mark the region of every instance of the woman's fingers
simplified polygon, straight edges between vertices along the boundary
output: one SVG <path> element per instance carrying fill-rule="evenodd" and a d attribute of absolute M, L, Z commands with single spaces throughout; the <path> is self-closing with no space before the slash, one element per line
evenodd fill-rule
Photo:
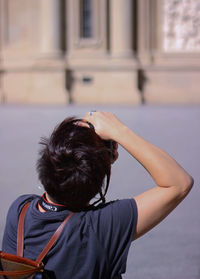
<path fill-rule="evenodd" d="M 88 122 L 84 119 L 81 120 L 83 121 L 78 121 L 76 124 L 76 125 L 89 128 L 89 126 Z"/>

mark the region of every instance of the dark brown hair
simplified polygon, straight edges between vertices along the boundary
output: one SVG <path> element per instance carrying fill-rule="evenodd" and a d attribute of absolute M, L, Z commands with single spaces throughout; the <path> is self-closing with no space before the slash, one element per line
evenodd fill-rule
<path fill-rule="evenodd" d="M 108 149 L 105 145 L 104 141 L 96 134 L 94 130 L 87 127 L 79 126 L 77 123 L 82 120 L 72 118 L 66 118 L 62 123 L 55 128 L 49 139 L 45 138 L 40 142 L 43 146 L 39 154 L 39 158 L 37 162 L 37 169 L 40 180 L 51 199 L 55 202 L 66 205 L 70 210 L 79 211 L 85 209 L 90 200 L 100 193 L 100 200 L 104 200 L 104 195 L 106 193 L 109 183 L 110 178 L 111 162 Z M 107 178 L 104 194 L 102 194 L 102 188 L 104 185 L 105 178 Z"/>

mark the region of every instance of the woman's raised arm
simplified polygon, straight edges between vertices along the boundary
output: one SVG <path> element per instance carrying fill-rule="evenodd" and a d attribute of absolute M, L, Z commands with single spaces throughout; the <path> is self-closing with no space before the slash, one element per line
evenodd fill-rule
<path fill-rule="evenodd" d="M 149 190 L 139 195 L 134 197 L 136 201 L 138 209 L 138 220 L 134 239 L 138 238 L 156 225 L 166 217 L 184 198 L 189 192 L 193 184 L 193 179 L 174 159 L 165 152 L 136 134 L 116 118 L 112 113 L 102 112 L 95 112 L 91 114 L 88 113 L 85 118 L 94 125 L 96 133 L 101 137 L 105 139 L 111 139 L 119 143 L 124 148 L 147 170 L 154 180 L 156 184 L 156 186 Z"/>

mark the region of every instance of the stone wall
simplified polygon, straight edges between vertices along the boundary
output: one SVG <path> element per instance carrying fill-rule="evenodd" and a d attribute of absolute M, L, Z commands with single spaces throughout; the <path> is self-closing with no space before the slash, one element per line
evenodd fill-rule
<path fill-rule="evenodd" d="M 91 31 L 84 38 L 83 25 L 83 15 L 82 7 L 84 1 L 76 0 L 0 0 L 0 101 L 7 103 L 21 103 L 66 104 L 70 102 L 81 103 L 121 103 L 126 104 L 155 103 L 175 103 L 179 104 L 188 103 L 200 103 L 200 96 L 198 88 L 200 87 L 200 38 L 199 29 L 200 0 L 193 1 L 189 0 L 99 0 L 87 1 L 90 17 Z"/>

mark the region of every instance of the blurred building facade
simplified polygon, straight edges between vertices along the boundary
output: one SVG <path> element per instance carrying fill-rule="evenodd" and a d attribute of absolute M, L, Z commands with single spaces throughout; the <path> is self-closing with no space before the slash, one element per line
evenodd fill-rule
<path fill-rule="evenodd" d="M 115 103 L 138 104 L 142 103 L 157 104 L 171 104 L 200 103 L 200 0 L 0 0 L 0 103 L 7 103 L 67 104 L 72 102 L 79 103 Z"/>

